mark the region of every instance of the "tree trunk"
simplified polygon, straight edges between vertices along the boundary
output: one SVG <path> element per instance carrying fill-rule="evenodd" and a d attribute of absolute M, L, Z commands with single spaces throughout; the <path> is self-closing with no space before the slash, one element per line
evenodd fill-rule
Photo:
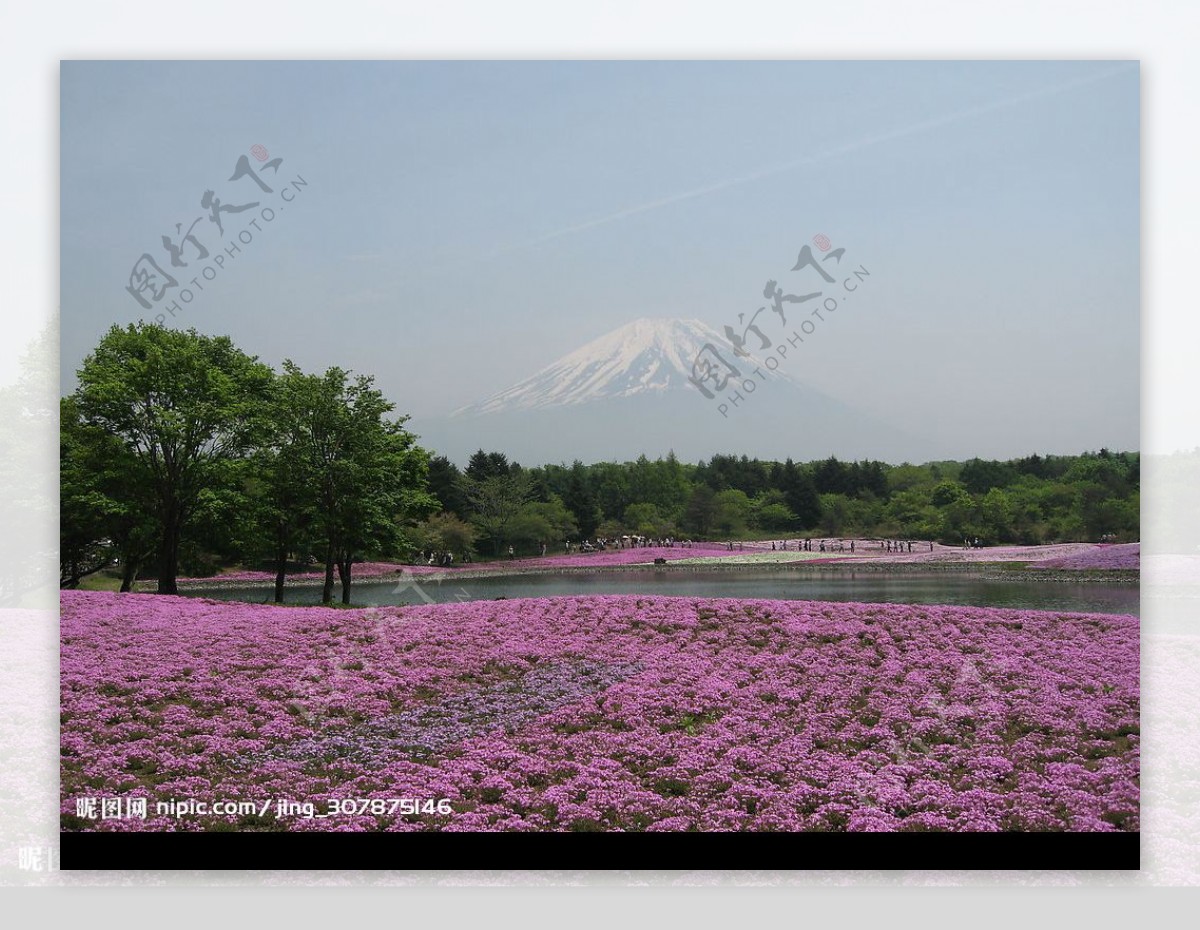
<path fill-rule="evenodd" d="M 140 565 L 140 560 L 127 556 L 124 563 L 120 592 L 125 593 L 131 592 L 136 581 Z"/>
<path fill-rule="evenodd" d="M 109 565 L 110 561 L 105 561 L 93 566 L 85 566 L 75 563 L 69 564 L 69 571 L 64 575 L 60 570 L 60 588 L 71 590 L 78 589 L 83 578 L 101 570 Z"/>
<path fill-rule="evenodd" d="M 342 597 L 341 601 L 343 605 L 350 606 L 350 600 L 352 557 L 348 553 L 342 562 L 340 559 L 337 566 L 342 588 Z"/>
<path fill-rule="evenodd" d="M 281 543 L 276 551 L 276 560 L 277 566 L 274 591 L 274 602 L 281 605 L 284 601 L 284 589 L 286 573 L 286 568 L 288 551 L 285 545 Z"/>
<path fill-rule="evenodd" d="M 159 566 L 157 586 L 157 594 L 178 594 L 177 581 L 181 529 L 178 509 L 170 506 L 164 514 L 162 540 L 159 557 Z"/>
<path fill-rule="evenodd" d="M 322 596 L 322 603 L 327 605 L 332 603 L 334 579 L 334 547 L 332 543 L 328 543 L 327 547 L 325 563 L 325 577 Z"/>

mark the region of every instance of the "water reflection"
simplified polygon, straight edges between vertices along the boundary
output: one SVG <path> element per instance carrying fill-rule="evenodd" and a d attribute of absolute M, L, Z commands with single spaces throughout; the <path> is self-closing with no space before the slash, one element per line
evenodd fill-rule
<path fill-rule="evenodd" d="M 721 571 L 633 571 L 462 578 L 398 585 L 395 580 L 355 582 L 351 593 L 354 605 L 369 606 L 509 598 L 615 594 L 640 594 L 670 596 L 751 598 L 909 604 L 945 604 L 1139 615 L 1139 586 L 1096 582 L 1079 583 L 1026 580 L 1000 580 L 966 572 L 908 573 L 857 572 L 848 570 L 785 572 L 767 570 Z M 261 586 L 190 591 L 186 593 L 213 598 L 260 603 L 271 599 L 271 590 Z M 292 587 L 287 590 L 287 601 L 294 604 L 319 603 L 320 588 Z"/>

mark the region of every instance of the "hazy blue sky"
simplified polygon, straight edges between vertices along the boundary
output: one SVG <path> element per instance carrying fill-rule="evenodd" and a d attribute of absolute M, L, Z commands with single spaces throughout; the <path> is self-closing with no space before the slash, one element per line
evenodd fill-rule
<path fill-rule="evenodd" d="M 1139 70 L 1135 62 L 987 63 L 284 63 L 74 63 L 62 67 L 62 377 L 65 391 L 80 360 L 111 324 L 152 318 L 125 289 L 133 265 L 144 251 L 172 270 L 159 239 L 205 215 L 200 196 L 212 188 L 225 204 L 279 204 L 278 189 L 298 175 L 308 183 L 181 312 L 174 324 L 226 335 L 273 365 L 288 356 L 310 370 L 336 364 L 370 373 L 416 424 L 515 382 L 580 344 L 638 317 L 696 317 L 718 328 L 761 305 L 765 279 L 802 287 L 790 270 L 800 247 L 821 232 L 871 271 L 870 290 L 823 329 L 788 372 L 840 399 L 915 430 L 950 434 L 963 449 L 989 455 L 1138 446 Z M 256 143 L 284 161 L 261 177 L 277 192 L 262 195 L 249 178 L 229 181 L 237 159 Z M 213 254 L 221 247 L 206 217 L 193 230 Z M 230 242 L 255 211 L 222 217 Z M 188 248 L 185 282 L 204 266 Z"/>

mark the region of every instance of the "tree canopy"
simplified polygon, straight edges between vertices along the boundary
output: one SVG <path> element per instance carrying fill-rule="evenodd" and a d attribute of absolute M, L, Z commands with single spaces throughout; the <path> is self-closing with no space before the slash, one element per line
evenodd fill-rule
<path fill-rule="evenodd" d="M 98 429 L 118 441 L 135 469 L 135 478 L 152 494 L 158 531 L 158 592 L 175 593 L 182 533 L 202 505 L 205 494 L 228 484 L 230 465 L 245 455 L 261 439 L 266 425 L 264 412 L 272 376 L 271 369 L 237 349 L 227 337 L 213 337 L 141 323 L 111 328 L 78 372 L 79 385 L 73 397 L 81 430 Z"/>

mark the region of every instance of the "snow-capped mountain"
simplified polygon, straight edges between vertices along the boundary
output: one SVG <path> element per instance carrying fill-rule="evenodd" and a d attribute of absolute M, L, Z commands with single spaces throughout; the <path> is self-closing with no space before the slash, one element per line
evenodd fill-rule
<path fill-rule="evenodd" d="M 697 357 L 707 343 L 718 348 L 731 363 L 737 363 L 726 339 L 710 326 L 698 320 L 642 318 L 624 325 L 584 345 L 524 380 L 480 402 L 458 409 L 453 415 L 493 413 L 577 405 L 602 399 L 661 393 L 676 389 L 697 390 L 687 383 Z"/>
<path fill-rule="evenodd" d="M 444 417 L 414 418 L 413 427 L 424 445 L 463 465 L 475 449 L 497 450 L 524 464 L 634 459 L 642 453 L 652 458 L 672 451 L 683 460 L 698 461 L 718 452 L 780 459 L 812 460 L 834 454 L 842 458 L 874 457 L 897 461 L 916 455 L 930 456 L 929 445 L 784 373 L 782 364 L 768 368 L 761 356 L 737 357 L 725 336 L 700 320 L 640 319 L 593 340 L 506 389 Z M 699 353 L 708 346 L 743 375 L 730 380 L 724 392 L 706 394 L 690 381 Z M 755 369 L 762 375 L 746 386 Z"/>

